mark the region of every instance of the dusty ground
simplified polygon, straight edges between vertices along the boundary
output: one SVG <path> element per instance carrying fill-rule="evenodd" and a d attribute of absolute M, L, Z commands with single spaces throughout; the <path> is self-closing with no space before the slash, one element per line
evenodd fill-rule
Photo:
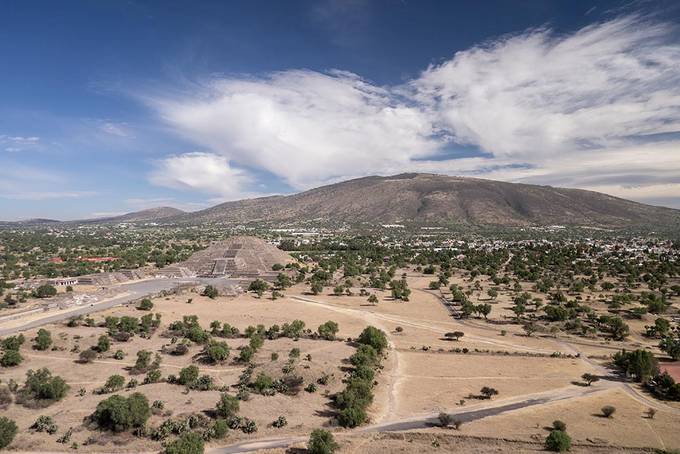
<path fill-rule="evenodd" d="M 47 367 L 70 382 L 71 391 L 66 399 L 39 412 L 14 405 L 4 412 L 17 421 L 22 431 L 10 447 L 15 450 L 68 450 L 55 440 L 68 426 L 76 429 L 72 440 L 82 443 L 92 435 L 101 443 L 87 447 L 87 451 L 137 452 L 158 449 L 159 444 L 124 435 L 114 437 L 81 428 L 82 419 L 105 397 L 91 393 L 115 372 L 131 379 L 127 370 L 139 349 L 158 351 L 170 340 L 159 335 L 169 323 L 195 313 L 206 330 L 213 319 L 229 323 L 243 330 L 248 326 L 280 324 L 301 318 L 311 330 L 329 319 L 339 323 L 339 338 L 355 337 L 369 324 L 387 331 L 392 345 L 379 376 L 369 424 L 386 423 L 446 411 L 455 411 L 484 403 L 493 405 L 541 392 L 575 394 L 582 388 L 577 384 L 584 371 L 603 375 L 604 358 L 625 346 L 654 345 L 639 335 L 645 324 L 653 323 L 653 317 L 630 324 L 634 334 L 628 342 L 610 342 L 603 339 L 585 339 L 564 334 L 527 336 L 510 312 L 510 292 L 501 291 L 493 306 L 490 322 L 475 318 L 463 321 L 452 319 L 435 292 L 426 290 L 432 276 L 413 275 L 408 278 L 413 292 L 408 303 L 392 301 L 387 292 L 375 292 L 381 301 L 376 305 L 368 304 L 363 296 L 306 295 L 307 286 L 300 285 L 286 291 L 286 297 L 274 301 L 249 295 L 212 300 L 190 293 L 155 299 L 153 312 L 162 313 L 162 326 L 150 340 L 137 338 L 127 343 L 113 342 L 110 352 L 91 365 L 76 364 L 77 353 L 69 353 L 76 344 L 82 349 L 94 344 L 104 328 L 67 328 L 63 324 L 48 326 L 60 350 L 48 352 L 31 351 L 29 340 L 21 350 L 26 360 L 20 367 L 0 370 L 3 383 L 12 378 L 22 383 L 28 368 Z M 680 409 L 653 400 L 639 391 L 614 382 L 597 394 L 512 411 L 464 424 L 460 431 L 433 429 L 403 434 L 367 434 L 348 437 L 345 432 L 338 433 L 343 453 L 414 452 L 539 452 L 547 432 L 544 428 L 557 418 L 566 422 L 569 432 L 578 444 L 572 452 L 622 452 L 623 447 L 671 449 L 680 447 L 680 440 L 674 427 L 680 427 Z M 312 394 L 266 397 L 252 394 L 252 399 L 241 404 L 241 414 L 257 421 L 259 431 L 247 436 L 237 431 L 210 447 L 269 437 L 307 436 L 311 429 L 328 424 L 331 409 L 323 392 L 333 393 L 342 388 L 342 360 L 352 354 L 354 348 L 342 341 L 280 339 L 266 342 L 256 358 L 258 368 L 276 376 L 293 346 L 302 350 L 297 369 L 307 383 L 328 372 L 336 377 L 329 385 Z M 173 414 L 213 409 L 220 392 L 185 392 L 183 388 L 163 383 L 137 387 L 151 400 L 162 399 Z M 244 366 L 230 361 L 220 366 L 201 366 L 201 373 L 211 374 L 218 384 L 234 385 Z M 61 429 L 57 435 L 32 434 L 26 430 L 40 414 L 52 415 Z M 184 357 L 163 356 L 162 375 L 177 374 L 201 348 L 196 346 Z M 468 397 L 478 394 L 481 386 L 491 386 L 500 392 L 491 403 Z M 144 315 L 130 307 L 119 307 L 94 315 L 96 321 L 107 315 Z M 594 416 L 604 404 L 618 408 L 613 420 Z M 290 422 L 284 430 L 267 426 L 281 414 Z M 458 341 L 445 340 L 444 333 L 460 330 L 466 334 Z M 642 416 L 652 402 L 658 411 L 653 421 Z M 234 355 L 246 339 L 227 339 Z M 119 348 L 128 354 L 122 362 L 109 356 Z M 164 418 L 153 416 L 150 425 L 158 425 Z M 270 353 L 277 352 L 281 358 L 272 364 Z M 554 351 L 573 357 L 550 358 Z M 87 392 L 82 398 L 76 394 L 81 387 Z M 466 348 L 468 354 L 449 350 Z M 313 356 L 311 362 L 303 359 L 306 354 Z M 467 285 L 460 277 L 451 280 Z M 478 301 L 487 301 L 483 291 Z M 592 304 L 604 311 L 603 303 Z M 35 329 L 26 338 L 35 336 Z"/>

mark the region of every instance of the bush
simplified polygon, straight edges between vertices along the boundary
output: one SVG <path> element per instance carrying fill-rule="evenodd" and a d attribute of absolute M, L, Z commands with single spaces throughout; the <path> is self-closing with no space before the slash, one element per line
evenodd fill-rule
<path fill-rule="evenodd" d="M 333 321 L 328 321 L 323 324 L 319 326 L 317 330 L 319 335 L 319 336 L 327 340 L 334 340 L 336 335 L 339 330 L 339 327 L 337 323 Z"/>
<path fill-rule="evenodd" d="M 366 412 L 363 406 L 358 405 L 354 405 L 345 408 L 341 410 L 338 416 L 338 420 L 339 424 L 343 427 L 349 428 L 353 428 L 358 426 L 365 422 L 367 418 Z"/>
<path fill-rule="evenodd" d="M 47 284 L 38 287 L 34 292 L 35 297 L 40 298 L 47 298 L 55 296 L 57 294 L 57 290 L 54 286 Z"/>
<path fill-rule="evenodd" d="M 99 353 L 103 353 L 108 351 L 110 348 L 110 341 L 108 337 L 109 336 L 103 335 L 99 337 L 96 349 Z"/>
<path fill-rule="evenodd" d="M 438 416 L 438 419 L 441 427 L 446 428 L 451 424 L 451 416 L 445 412 L 441 412 Z"/>
<path fill-rule="evenodd" d="M 105 384 L 102 389 L 102 392 L 109 393 L 117 391 L 123 388 L 125 384 L 125 380 L 123 376 L 119 375 L 111 375 L 107 380 Z"/>
<path fill-rule="evenodd" d="M 154 307 L 154 305 L 150 299 L 146 298 L 143 298 L 137 308 L 138 310 L 149 311 Z"/>
<path fill-rule="evenodd" d="M 204 440 L 200 435 L 194 432 L 186 432 L 179 438 L 168 444 L 165 450 L 165 454 L 204 454 Z"/>
<path fill-rule="evenodd" d="M 214 342 L 205 348 L 205 354 L 208 361 L 214 364 L 224 361 L 229 357 L 230 350 L 228 345 L 224 342 Z"/>
<path fill-rule="evenodd" d="M 182 385 L 189 386 L 194 384 L 198 378 L 199 372 L 199 368 L 193 365 L 187 367 L 180 370 L 178 382 Z"/>
<path fill-rule="evenodd" d="M 272 427 L 276 428 L 280 428 L 285 427 L 288 423 L 286 418 L 284 417 L 286 416 L 280 416 L 272 423 Z"/>
<path fill-rule="evenodd" d="M 233 396 L 223 393 L 220 398 L 216 406 L 216 411 L 218 415 L 224 418 L 234 417 L 238 412 L 240 408 L 239 402 L 237 398 Z"/>
<path fill-rule="evenodd" d="M 333 435 L 329 431 L 322 429 L 316 429 L 311 433 L 307 448 L 310 454 L 333 454 L 339 446 L 335 441 Z"/>
<path fill-rule="evenodd" d="M 566 431 L 566 423 L 560 420 L 554 420 L 552 426 L 554 430 L 555 430 L 564 431 L 562 432 Z"/>
<path fill-rule="evenodd" d="M 201 294 L 203 296 L 205 296 L 211 299 L 216 299 L 219 294 L 218 290 L 213 286 L 211 285 L 207 285 Z"/>
<path fill-rule="evenodd" d="M 79 354 L 79 361 L 82 363 L 89 363 L 93 361 L 98 357 L 97 352 L 91 349 L 86 349 Z"/>
<path fill-rule="evenodd" d="M 608 405 L 601 408 L 602 415 L 608 418 L 613 417 L 611 416 L 615 413 L 616 409 L 615 407 Z"/>
<path fill-rule="evenodd" d="M 18 351 L 25 341 L 25 337 L 21 334 L 17 336 L 11 336 L 7 338 L 3 339 L 0 345 L 4 350 L 11 350 Z"/>
<path fill-rule="evenodd" d="M 149 406 L 147 398 L 141 393 L 134 393 L 127 398 L 120 395 L 114 395 L 100 402 L 95 411 L 91 416 L 91 420 L 97 423 L 100 428 L 111 430 L 115 432 L 122 432 L 134 427 L 139 427 L 143 426 L 151 415 L 151 410 Z"/>
<path fill-rule="evenodd" d="M 17 426 L 15 422 L 5 417 L 0 417 L 0 449 L 7 447 L 13 440 L 17 432 Z"/>
<path fill-rule="evenodd" d="M 639 349 L 629 352 L 623 350 L 614 354 L 614 364 L 626 373 L 635 377 L 636 381 L 645 382 L 652 377 L 658 374 L 658 362 L 652 352 Z"/>
<path fill-rule="evenodd" d="M 387 337 L 383 331 L 376 328 L 371 325 L 363 330 L 357 340 L 360 344 L 368 345 L 374 348 L 376 352 L 380 354 L 388 345 Z"/>
<path fill-rule="evenodd" d="M 58 428 L 51 416 L 47 416 L 41 415 L 43 416 L 39 416 L 32 426 L 30 428 L 38 432 L 46 432 L 49 434 L 53 434 L 57 432 Z"/>
<path fill-rule="evenodd" d="M 491 399 L 494 395 L 498 395 L 498 391 L 495 389 L 490 387 L 484 386 L 485 387 L 481 388 L 480 393 L 483 397 L 487 399 Z"/>
<path fill-rule="evenodd" d="M 378 364 L 379 361 L 378 354 L 372 346 L 368 345 L 361 345 L 353 355 L 349 359 L 352 365 L 356 367 L 360 366 L 364 366 L 373 367 Z"/>
<path fill-rule="evenodd" d="M 41 328 L 37 333 L 35 340 L 34 349 L 41 351 L 47 350 L 52 344 L 51 332 Z"/>
<path fill-rule="evenodd" d="M 229 429 L 227 421 L 224 419 L 217 419 L 212 427 L 213 438 L 220 439 L 224 438 L 227 434 Z"/>
<path fill-rule="evenodd" d="M 253 384 L 253 386 L 258 393 L 262 394 L 273 386 L 273 379 L 269 376 L 263 372 L 260 372 Z"/>
<path fill-rule="evenodd" d="M 547 437 L 545 441 L 546 448 L 551 451 L 562 452 L 569 451 L 571 447 L 571 439 L 569 435 L 565 432 L 560 430 L 553 430 Z"/>
<path fill-rule="evenodd" d="M 18 351 L 14 350 L 6 350 L 3 355 L 0 359 L 0 365 L 3 367 L 11 367 L 18 366 L 23 360 L 23 358 Z"/>
<path fill-rule="evenodd" d="M 239 359 L 242 362 L 246 362 L 244 363 L 250 362 L 254 354 L 254 350 L 249 346 L 246 346 L 240 350 Z"/>
<path fill-rule="evenodd" d="M 36 371 L 30 370 L 27 373 L 27 377 L 24 388 L 21 391 L 22 397 L 40 400 L 55 401 L 61 400 L 66 394 L 69 388 L 65 381 L 60 376 L 52 376 L 52 374 L 47 368 L 43 368 Z"/>

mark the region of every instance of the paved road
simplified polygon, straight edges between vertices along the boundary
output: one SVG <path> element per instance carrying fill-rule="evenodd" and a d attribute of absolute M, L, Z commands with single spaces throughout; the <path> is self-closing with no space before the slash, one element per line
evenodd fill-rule
<path fill-rule="evenodd" d="M 103 310 L 119 305 L 126 304 L 137 300 L 160 292 L 164 290 L 170 290 L 184 282 L 190 282 L 189 280 L 183 279 L 149 279 L 151 280 L 140 281 L 122 284 L 115 288 L 120 291 L 121 296 L 115 296 L 103 302 L 88 304 L 73 310 L 67 311 L 60 311 L 42 318 L 30 321 L 20 325 L 7 328 L 0 327 L 0 336 L 4 336 L 34 328 L 44 325 L 65 320 L 75 316 L 84 315 Z M 16 324 L 16 319 L 11 322 Z"/>
<path fill-rule="evenodd" d="M 448 411 L 452 419 L 468 422 L 528 407 L 581 397 L 607 390 L 621 385 L 616 383 L 606 382 L 598 386 L 584 387 L 571 387 L 502 400 L 467 409 L 459 408 Z M 208 454 L 231 454 L 251 452 L 264 449 L 286 448 L 308 439 L 300 436 L 284 438 L 267 438 L 251 441 L 246 441 L 223 447 L 215 448 L 208 450 Z M 424 416 L 387 422 L 365 427 L 351 432 L 342 432 L 338 434 L 393 432 L 421 429 L 439 425 L 438 413 Z"/>

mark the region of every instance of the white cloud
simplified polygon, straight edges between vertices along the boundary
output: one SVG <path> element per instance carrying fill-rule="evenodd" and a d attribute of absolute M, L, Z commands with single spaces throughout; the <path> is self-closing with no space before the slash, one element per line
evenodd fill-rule
<path fill-rule="evenodd" d="M 215 154 L 194 152 L 170 157 L 159 162 L 150 177 L 151 182 L 158 185 L 178 189 L 192 189 L 211 194 L 216 194 L 225 200 L 238 198 L 250 195 L 242 189 L 252 183 L 251 177 L 244 171 L 231 167 L 227 158 Z"/>
<path fill-rule="evenodd" d="M 256 167 L 280 176 L 293 187 L 304 188 L 323 182 L 335 176 L 346 176 L 378 171 L 387 164 L 406 166 L 414 158 L 427 156 L 435 151 L 440 143 L 431 137 L 433 133 L 432 125 L 420 111 L 396 100 L 389 91 L 373 85 L 350 73 L 336 72 L 325 74 L 309 71 L 288 71 L 273 74 L 263 79 L 226 79 L 214 81 L 196 99 L 159 100 L 155 102 L 165 120 L 198 144 L 241 165 Z"/>
<path fill-rule="evenodd" d="M 0 145 L 4 145 L 4 151 L 12 153 L 19 152 L 24 150 L 28 148 L 34 147 L 40 143 L 40 138 L 35 136 L 12 136 L 8 135 L 0 134 Z"/>
<path fill-rule="evenodd" d="M 661 195 L 680 199 L 680 47 L 674 26 L 630 16 L 592 25 L 570 34 L 558 35 L 547 29 L 531 30 L 456 53 L 450 60 L 427 68 L 420 76 L 400 86 L 380 87 L 349 72 L 282 71 L 261 77 L 220 78 L 199 86 L 190 96 L 145 98 L 171 127 L 207 152 L 174 156 L 161 163 L 151 180 L 157 184 L 203 191 L 226 197 L 237 197 L 255 178 L 235 169 L 246 167 L 274 174 L 295 188 L 303 189 L 341 178 L 408 171 L 427 171 L 595 189 L 642 200 Z M 476 146 L 486 156 L 460 159 L 432 159 L 454 144 Z"/>
<path fill-rule="evenodd" d="M 570 153 L 578 150 L 603 148 L 630 143 L 632 137 L 680 131 L 680 44 L 666 42 L 671 31 L 668 25 L 648 23 L 634 17 L 627 17 L 587 27 L 571 35 L 556 38 L 549 30 L 537 30 L 457 53 L 452 60 L 430 68 L 410 84 L 415 98 L 430 111 L 438 123 L 452 132 L 458 142 L 476 145 L 495 155 L 534 159 L 552 158 L 556 153 Z"/>

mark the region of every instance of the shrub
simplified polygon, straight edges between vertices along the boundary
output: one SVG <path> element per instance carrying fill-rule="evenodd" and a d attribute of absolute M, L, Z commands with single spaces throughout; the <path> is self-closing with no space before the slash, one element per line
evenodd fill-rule
<path fill-rule="evenodd" d="M 339 446 L 335 441 L 333 435 L 329 431 L 322 429 L 316 429 L 311 433 L 307 448 L 310 454 L 333 454 Z"/>
<path fill-rule="evenodd" d="M 650 378 L 658 374 L 658 363 L 652 352 L 639 349 L 629 352 L 623 350 L 614 354 L 614 364 L 626 373 L 635 377 L 636 381 L 645 382 Z"/>
<path fill-rule="evenodd" d="M 5 417 L 0 417 L 0 449 L 7 447 L 13 440 L 17 432 L 17 426 L 15 422 Z"/>
<path fill-rule="evenodd" d="M 3 355 L 0 359 L 0 365 L 3 367 L 11 367 L 18 366 L 23 360 L 23 358 L 18 351 L 14 350 L 6 350 Z"/>
<path fill-rule="evenodd" d="M 319 336 L 327 340 L 334 340 L 336 335 L 339 330 L 339 327 L 337 323 L 333 321 L 328 321 L 318 327 L 317 331 Z"/>
<path fill-rule="evenodd" d="M 204 454 L 204 440 L 200 435 L 194 432 L 188 432 L 181 435 L 179 438 L 168 444 L 165 450 L 165 454 Z"/>
<path fill-rule="evenodd" d="M 18 351 L 25 341 L 25 337 L 21 334 L 17 336 L 11 336 L 2 340 L 2 342 L 0 342 L 0 346 L 5 350 L 11 350 Z"/>
<path fill-rule="evenodd" d="M 46 432 L 49 434 L 53 434 L 57 432 L 58 428 L 51 416 L 47 416 L 41 415 L 43 416 L 39 416 L 32 426 L 30 428 L 38 432 Z"/>
<path fill-rule="evenodd" d="M 91 420 L 97 423 L 100 428 L 111 430 L 115 432 L 122 432 L 134 427 L 139 427 L 143 426 L 151 415 L 151 411 L 146 397 L 140 393 L 134 393 L 127 398 L 120 395 L 114 395 L 100 402 L 95 411 L 91 416 Z"/>
<path fill-rule="evenodd" d="M 154 305 L 150 299 L 147 298 L 143 298 L 137 308 L 138 310 L 149 311 L 154 307 Z"/>
<path fill-rule="evenodd" d="M 581 377 L 588 386 L 589 386 L 594 382 L 595 382 L 599 381 L 599 377 L 593 374 L 588 373 L 584 373 Z"/>
<path fill-rule="evenodd" d="M 339 424 L 343 427 L 349 428 L 353 428 L 358 426 L 365 422 L 367 418 L 366 412 L 363 406 L 355 405 L 347 407 L 340 411 L 338 416 L 338 420 Z"/>
<path fill-rule="evenodd" d="M 569 451 L 571 447 L 571 439 L 569 435 L 565 432 L 560 430 L 553 430 L 547 437 L 545 441 L 546 448 L 551 451 L 562 452 Z"/>
<path fill-rule="evenodd" d="M 240 408 L 239 402 L 237 398 L 233 396 L 223 393 L 220 398 L 216 406 L 216 411 L 219 416 L 226 418 L 235 416 L 238 412 Z"/>
<path fill-rule="evenodd" d="M 253 386 L 258 393 L 262 394 L 273 386 L 273 379 L 269 376 L 263 372 L 260 372 L 253 384 Z"/>
<path fill-rule="evenodd" d="M 103 335 L 99 337 L 96 349 L 99 353 L 103 353 L 108 351 L 110 348 L 110 341 L 108 336 L 104 335 Z"/>
<path fill-rule="evenodd" d="M 272 427 L 276 428 L 280 428 L 285 427 L 288 423 L 286 418 L 284 417 L 286 416 L 280 416 L 272 423 Z"/>
<path fill-rule="evenodd" d="M 372 326 L 369 326 L 362 331 L 357 340 L 360 344 L 368 345 L 374 348 L 376 352 L 380 354 L 388 345 L 387 337 L 383 331 L 376 328 Z"/>
<path fill-rule="evenodd" d="M 0 385 L 0 409 L 4 409 L 8 406 L 13 402 L 13 398 L 12 393 L 9 388 L 10 387 Z"/>
<path fill-rule="evenodd" d="M 79 362 L 84 363 L 89 363 L 93 361 L 97 358 L 97 352 L 91 349 L 86 349 L 79 354 Z"/>
<path fill-rule="evenodd" d="M 52 340 L 50 332 L 44 329 L 40 329 L 37 333 L 35 340 L 34 349 L 42 351 L 47 350 L 52 344 Z"/>
<path fill-rule="evenodd" d="M 224 419 L 219 419 L 215 421 L 212 427 L 213 437 L 219 439 L 224 438 L 227 434 L 229 429 L 227 421 Z"/>
<path fill-rule="evenodd" d="M 43 368 L 36 371 L 30 370 L 27 373 L 27 377 L 24 388 L 21 391 L 22 397 L 48 401 L 57 401 L 62 399 L 66 394 L 69 387 L 61 377 L 57 376 L 52 376 L 52 374 L 47 368 Z"/>
<path fill-rule="evenodd" d="M 189 386 L 194 384 L 198 378 L 199 372 L 199 368 L 193 365 L 184 368 L 180 370 L 178 382 L 182 385 Z"/>
<path fill-rule="evenodd" d="M 205 354 L 209 362 L 213 363 L 218 363 L 226 360 L 229 356 L 230 350 L 228 345 L 224 342 L 213 342 L 205 348 Z"/>
<path fill-rule="evenodd" d="M 39 286 L 34 292 L 35 297 L 40 298 L 47 298 L 55 296 L 57 293 L 57 289 L 53 286 L 48 284 L 44 284 L 44 285 Z"/>
<path fill-rule="evenodd" d="M 250 362 L 254 354 L 254 350 L 249 346 L 246 346 L 240 350 L 239 359 L 242 362 Z"/>
<path fill-rule="evenodd" d="M 362 365 L 372 367 L 378 364 L 379 361 L 378 354 L 374 348 L 369 345 L 361 345 L 353 355 L 349 359 L 352 365 L 357 367 Z"/>
<path fill-rule="evenodd" d="M 562 431 L 566 431 L 566 423 L 560 420 L 554 420 L 552 426 L 554 430 L 557 430 Z"/>
<path fill-rule="evenodd" d="M 446 428 L 451 424 L 451 416 L 445 412 L 441 412 L 438 416 L 438 419 L 441 427 Z"/>
<path fill-rule="evenodd" d="M 602 415 L 608 418 L 613 417 L 611 416 L 615 413 L 616 409 L 615 407 L 608 405 L 601 408 Z"/>
<path fill-rule="evenodd" d="M 111 375 L 107 380 L 105 384 L 102 389 L 102 392 L 109 393 L 117 391 L 123 388 L 125 384 L 125 380 L 123 376 L 119 375 Z"/>
<path fill-rule="evenodd" d="M 205 296 L 211 299 L 216 299 L 219 294 L 218 289 L 211 285 L 207 285 L 201 294 L 203 296 Z"/>
<path fill-rule="evenodd" d="M 480 393 L 483 397 L 487 399 L 491 399 L 494 395 L 498 395 L 498 391 L 495 389 L 490 387 L 484 386 L 485 387 L 481 388 Z"/>

